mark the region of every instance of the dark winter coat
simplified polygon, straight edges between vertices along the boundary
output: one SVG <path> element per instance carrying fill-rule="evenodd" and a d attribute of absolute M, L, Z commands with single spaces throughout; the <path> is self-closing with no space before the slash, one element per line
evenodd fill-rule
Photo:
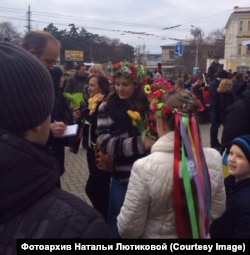
<path fill-rule="evenodd" d="M 232 90 L 234 97 L 234 101 L 235 101 L 242 98 L 244 93 L 246 90 L 247 86 L 247 82 L 243 80 L 236 80 L 233 82 L 233 86 Z"/>
<path fill-rule="evenodd" d="M 208 76 L 211 83 L 215 78 L 216 76 L 216 74 L 218 74 L 220 70 L 221 72 L 221 67 L 220 63 L 217 63 L 213 61 L 209 67 L 208 70 Z"/>
<path fill-rule="evenodd" d="M 218 91 L 217 90 L 219 86 L 220 82 L 220 81 L 216 79 L 210 84 L 209 88 L 210 94 L 210 107 L 214 108 L 218 107 L 219 95 Z"/>
<path fill-rule="evenodd" d="M 57 121 L 61 121 L 65 123 L 66 125 L 70 121 L 68 117 L 67 117 L 69 113 L 69 110 L 66 99 L 63 96 L 60 89 L 60 81 L 63 75 L 63 74 L 62 70 L 58 67 L 53 67 L 55 68 L 49 70 L 50 73 L 53 81 L 54 89 L 55 92 L 54 105 L 53 111 L 51 115 L 51 122 Z M 52 131 L 51 133 L 47 143 L 48 146 L 51 147 L 57 160 L 59 172 L 62 176 L 65 171 L 65 167 L 64 163 L 65 157 L 65 153 L 64 149 L 67 139 L 68 138 L 57 138 L 53 136 Z"/>
<path fill-rule="evenodd" d="M 103 219 L 99 213 L 79 198 L 58 188 L 59 176 L 55 168 L 55 159 L 50 154 L 47 147 L 35 144 L 2 129 L 0 129 L 0 216 L 0 254 L 16 254 L 16 239 L 23 238 L 37 239 L 56 238 L 77 238 L 81 239 L 90 238 L 107 238 L 111 237 L 110 233 Z"/>
<path fill-rule="evenodd" d="M 230 176 L 225 179 L 226 197 L 226 210 L 222 216 L 218 219 L 212 222 L 211 226 L 210 231 L 211 238 L 226 238 L 235 239 L 239 238 L 244 239 L 250 239 L 250 202 L 249 198 L 250 190 L 250 178 L 237 182 L 235 182 L 235 178 L 232 176 Z"/>
<path fill-rule="evenodd" d="M 217 90 L 219 86 L 220 81 L 217 79 L 216 79 L 210 84 L 209 88 L 210 96 L 210 110 L 215 116 L 215 120 L 217 124 L 221 124 L 220 119 L 220 110 L 219 112 L 220 105 L 219 107 L 220 97 L 219 92 Z"/>
<path fill-rule="evenodd" d="M 233 97 L 233 95 L 231 91 L 228 91 L 224 92 L 219 92 L 219 95 L 218 100 L 219 100 L 217 105 L 218 107 L 217 111 L 214 111 L 218 113 L 218 116 L 216 116 L 217 121 L 222 124 L 224 125 L 228 107 L 232 105 L 234 100 Z"/>
<path fill-rule="evenodd" d="M 224 128 L 222 133 L 221 142 L 223 148 L 227 148 L 231 145 L 232 140 L 238 136 L 246 134 L 250 134 L 250 90 L 248 90 L 244 93 L 244 97 L 242 99 L 238 100 L 232 104 L 232 105 L 227 108 L 227 114 L 225 119 Z"/>

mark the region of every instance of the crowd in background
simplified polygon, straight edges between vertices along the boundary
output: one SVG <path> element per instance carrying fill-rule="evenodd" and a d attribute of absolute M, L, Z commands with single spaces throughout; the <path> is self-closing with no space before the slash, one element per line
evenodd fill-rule
<path fill-rule="evenodd" d="M 232 72 L 221 69 L 217 57 L 211 65 L 207 73 L 200 73 L 199 71 L 195 74 L 186 74 L 174 81 L 169 80 L 165 77 L 160 62 L 154 72 L 148 72 L 149 83 L 156 84 L 159 80 L 163 79 L 167 80 L 169 88 L 173 91 L 179 93 L 186 90 L 196 97 L 199 108 L 196 114 L 196 117 L 199 124 L 210 124 L 210 147 L 216 149 L 222 156 L 221 161 L 221 167 L 223 164 L 223 175 L 225 179 L 226 191 L 230 190 L 233 182 L 231 175 L 230 185 L 228 185 L 227 176 L 229 175 L 228 164 L 228 159 L 232 142 L 236 138 L 241 135 L 249 134 L 249 129 L 246 125 L 243 130 L 236 130 L 230 138 L 226 140 L 228 130 L 232 130 L 233 120 L 228 120 L 227 116 L 230 108 L 237 108 L 236 104 L 243 101 L 243 100 L 250 91 L 250 76 L 249 72 L 243 73 Z M 113 173 L 108 175 L 112 183 L 110 188 L 106 185 L 109 195 L 105 198 L 109 205 L 106 209 L 105 217 L 115 237 L 118 238 L 122 237 L 133 238 L 143 237 L 152 238 L 154 234 L 147 236 L 147 233 L 135 231 L 143 227 L 136 222 L 130 226 L 129 222 L 133 220 L 128 217 L 131 213 L 133 218 L 133 207 L 138 209 L 139 205 L 136 205 L 135 194 L 131 191 L 126 192 L 129 182 L 133 183 L 133 178 L 128 182 L 122 183 L 123 196 L 121 197 L 118 190 L 119 179 L 116 178 Z M 241 234 L 237 233 L 232 233 L 232 235 L 227 235 L 223 231 L 223 235 L 218 233 L 217 225 L 226 224 L 223 220 L 218 220 L 219 224 L 215 221 L 212 234 L 214 238 L 232 236 L 240 237 L 248 236 L 247 230 Z M 221 126 L 223 130 L 221 140 L 218 136 L 218 131 Z M 130 200 L 129 196 L 133 196 L 133 202 L 132 206 Z M 105 136 L 107 136 L 107 131 L 108 127 L 105 127 Z M 228 220 L 227 210 L 224 217 Z M 143 206 L 147 205 L 147 201 L 143 201 Z M 119 207 L 114 207 L 118 200 Z M 138 177 L 141 183 L 143 176 Z M 143 196 L 138 190 L 138 196 Z M 227 207 L 231 207 L 231 200 Z M 118 211 L 114 215 L 114 208 Z M 110 211 L 112 211 L 111 216 L 108 216 Z M 111 74 L 107 72 L 107 78 Z M 135 182 L 133 186 L 139 186 Z M 143 220 L 142 214 L 139 220 Z M 129 208 L 122 209 L 122 206 Z M 114 149 L 119 148 L 114 145 Z M 217 64 L 218 69 L 214 68 Z M 228 215 L 232 216 L 231 211 Z M 115 197 L 111 195 L 116 193 Z M 125 199 L 125 193 L 128 196 Z M 121 215 L 118 214 L 121 209 Z M 155 225 L 152 227 L 158 229 Z M 176 237 L 170 235 L 168 237 Z M 154 151 L 151 148 L 151 153 Z M 114 184 L 114 179 L 117 182 Z M 235 211 L 235 204 L 233 208 Z M 111 132 L 112 128 L 108 131 Z M 142 166 L 137 168 L 143 168 Z M 162 236 L 157 234 L 156 236 Z M 109 111 L 112 112 L 111 108 Z"/>
<path fill-rule="evenodd" d="M 95 64 L 88 69 L 83 62 L 76 65 L 74 74 L 66 79 L 61 69 L 53 66 L 59 54 L 60 42 L 46 31 L 28 32 L 23 41 L 23 49 L 6 42 L 0 43 L 1 54 L 0 65 L 2 69 L 0 83 L 1 90 L 0 131 L 0 166 L 2 178 L 0 236 L 4 243 L 0 247 L 1 254 L 14 254 L 15 238 L 210 238 L 250 238 L 250 204 L 247 197 L 250 185 L 250 72 L 242 73 L 232 72 L 221 69 L 217 55 L 206 73 L 186 74 L 173 81 L 164 76 L 161 63 L 150 74 L 142 67 L 124 60 L 113 64 L 107 71 L 99 64 Z M 81 147 L 86 150 L 89 175 L 85 189 L 93 207 L 61 190 L 60 177 L 65 171 L 65 147 L 69 147 L 71 152 L 77 154 Z M 210 148 L 202 148 L 199 124 L 210 124 Z M 97 160 L 96 145 L 112 162 L 108 169 L 101 168 Z M 77 136 L 63 137 L 65 129 L 72 124 L 78 124 Z M 18 122 L 13 121 L 13 111 L 12 102 L 18 106 Z M 221 140 L 218 137 L 218 128 L 223 127 Z M 15 75 L 9 72 L 15 69 Z"/>

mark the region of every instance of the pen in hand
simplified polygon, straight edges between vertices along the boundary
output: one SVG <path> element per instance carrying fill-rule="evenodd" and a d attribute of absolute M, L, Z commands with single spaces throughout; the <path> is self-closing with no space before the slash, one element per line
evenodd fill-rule
<path fill-rule="evenodd" d="M 67 126 L 63 123 L 65 122 L 59 121 L 54 120 L 54 122 L 52 122 L 50 126 L 51 126 L 51 130 L 54 137 L 57 137 L 64 133 L 65 130 Z"/>

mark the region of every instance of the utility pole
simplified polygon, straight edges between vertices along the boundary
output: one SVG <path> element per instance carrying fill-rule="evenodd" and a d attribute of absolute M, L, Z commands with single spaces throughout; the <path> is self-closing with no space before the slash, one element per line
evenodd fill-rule
<path fill-rule="evenodd" d="M 27 27 L 29 33 L 31 30 L 31 16 L 30 5 L 28 6 L 27 19 L 27 24 L 28 22 Z"/>

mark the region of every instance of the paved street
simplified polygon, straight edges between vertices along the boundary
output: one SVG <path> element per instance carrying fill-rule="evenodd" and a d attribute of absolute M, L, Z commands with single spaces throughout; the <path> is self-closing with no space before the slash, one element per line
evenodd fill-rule
<path fill-rule="evenodd" d="M 62 189 L 66 190 L 78 196 L 86 201 L 91 205 L 90 201 L 85 193 L 85 187 L 88 176 L 88 169 L 86 159 L 86 152 L 84 149 L 80 148 L 78 154 L 74 154 L 70 152 L 68 147 L 65 148 L 66 154 L 66 161 L 65 159 L 66 171 L 62 178 Z M 200 128 L 202 136 L 202 142 L 204 147 L 210 147 L 210 140 L 209 136 L 210 124 L 206 124 L 204 125 L 200 125 Z M 220 127 L 219 138 L 221 135 L 222 127 L 221 129 Z"/>
<path fill-rule="evenodd" d="M 80 148 L 78 154 L 74 154 L 70 152 L 68 147 L 66 147 L 65 150 L 65 166 L 66 170 L 64 174 L 61 179 L 62 189 L 66 190 L 76 195 L 85 200 L 90 204 L 91 204 L 86 194 L 85 193 L 85 186 L 87 181 L 88 175 L 88 170 L 86 158 L 86 150 Z"/>

